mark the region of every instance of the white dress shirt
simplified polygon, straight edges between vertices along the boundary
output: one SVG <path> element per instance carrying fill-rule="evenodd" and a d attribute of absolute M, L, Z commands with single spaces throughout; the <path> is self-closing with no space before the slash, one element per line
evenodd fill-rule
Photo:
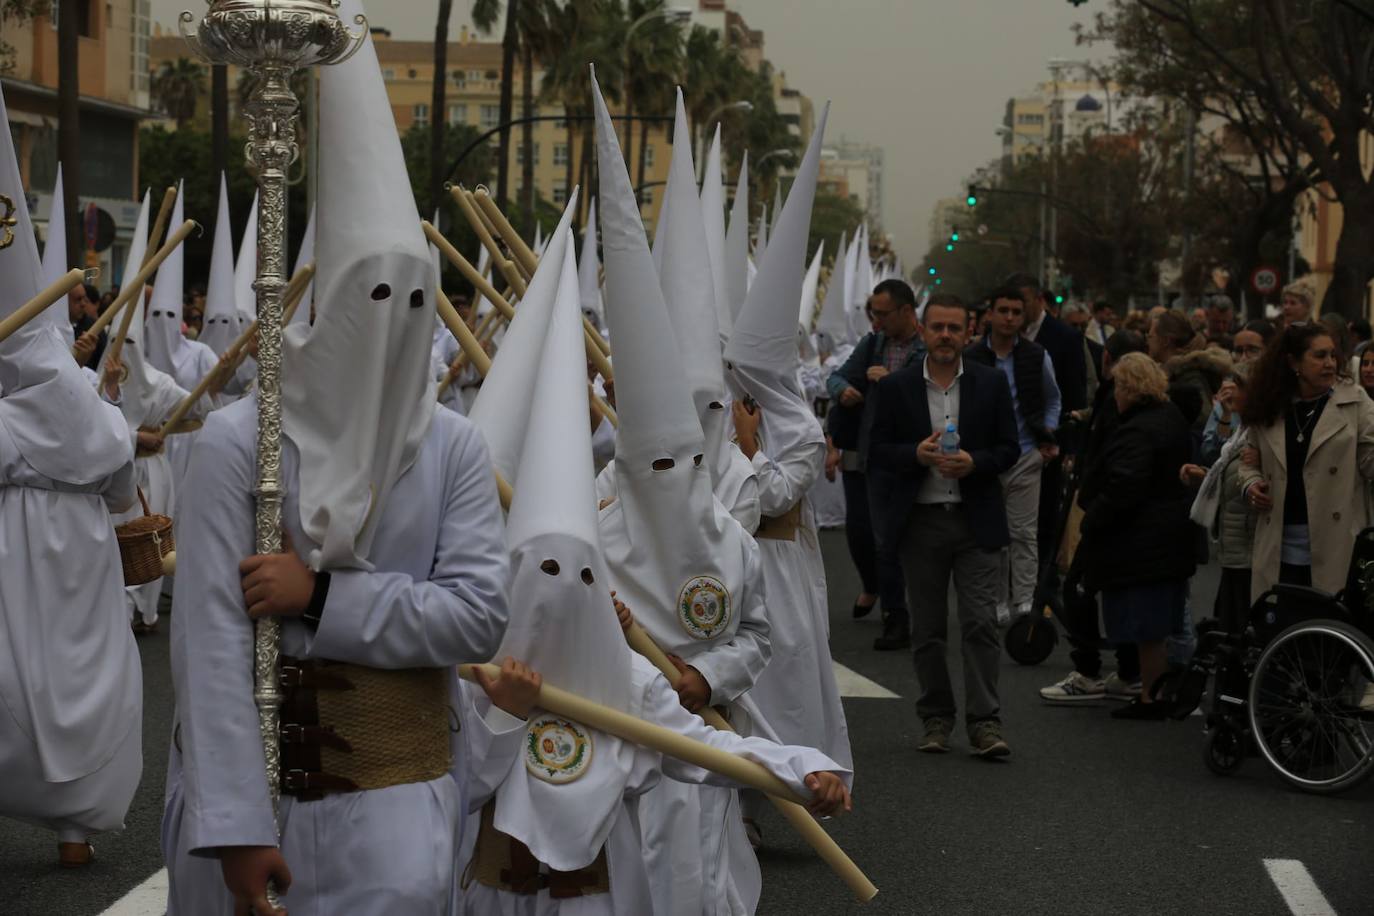
<path fill-rule="evenodd" d="M 929 374 L 929 356 L 923 362 L 923 376 L 932 431 L 943 433 L 950 421 L 958 425 L 960 413 L 960 386 L 962 375 L 962 358 L 958 364 L 953 382 L 947 390 L 934 381 Z M 921 484 L 916 496 L 916 503 L 922 504 L 961 503 L 961 494 L 958 480 L 944 478 L 932 467 Z"/>

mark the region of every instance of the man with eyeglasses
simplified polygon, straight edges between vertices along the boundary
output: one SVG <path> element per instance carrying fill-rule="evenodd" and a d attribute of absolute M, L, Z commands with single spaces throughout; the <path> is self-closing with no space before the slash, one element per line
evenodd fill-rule
<path fill-rule="evenodd" d="M 904 367 L 919 364 L 926 354 L 916 313 L 916 299 L 911 287 L 900 279 L 888 279 L 876 286 L 867 308 L 876 329 L 861 340 L 844 364 L 829 377 L 827 384 L 833 406 L 827 423 L 832 446 L 840 451 L 840 465 L 846 501 L 846 533 L 851 555 L 860 575 L 862 591 L 854 604 L 853 617 L 865 617 L 882 598 L 884 633 L 873 642 L 877 651 L 909 648 L 905 590 L 895 548 L 885 553 L 875 539 L 878 519 L 872 509 L 882 505 L 884 494 L 870 494 L 866 474 L 869 432 L 873 413 L 866 396 L 879 380 Z"/>

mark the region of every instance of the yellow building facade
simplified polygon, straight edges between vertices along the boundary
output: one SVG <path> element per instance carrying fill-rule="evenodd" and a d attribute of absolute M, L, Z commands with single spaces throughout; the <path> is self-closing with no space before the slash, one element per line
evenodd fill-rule
<path fill-rule="evenodd" d="M 109 277 L 113 265 L 122 265 L 138 214 L 138 122 L 150 116 L 148 72 L 149 0 L 70 0 L 78 4 L 78 33 L 80 142 L 79 181 L 81 196 L 72 209 L 93 205 L 109 214 L 115 226 L 114 241 L 91 260 Z M 7 20 L 0 30 L 0 40 L 14 49 L 0 80 L 29 209 L 41 240 L 48 238 L 52 193 L 57 173 L 58 63 L 56 24 L 46 12 L 24 21 Z"/>

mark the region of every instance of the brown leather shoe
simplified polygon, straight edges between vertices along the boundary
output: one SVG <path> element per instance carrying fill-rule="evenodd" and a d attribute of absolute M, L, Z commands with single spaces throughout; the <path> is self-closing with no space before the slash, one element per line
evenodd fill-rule
<path fill-rule="evenodd" d="M 94 860 L 94 848 L 89 842 L 62 842 L 57 845 L 59 849 L 59 867 L 66 869 L 73 869 L 85 867 Z"/>

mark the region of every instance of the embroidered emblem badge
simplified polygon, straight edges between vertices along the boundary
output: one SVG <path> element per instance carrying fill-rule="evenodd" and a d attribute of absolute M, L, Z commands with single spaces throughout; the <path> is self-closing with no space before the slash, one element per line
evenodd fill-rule
<path fill-rule="evenodd" d="M 0 209 L 4 209 L 0 216 L 0 250 L 7 248 L 14 242 L 15 238 L 12 228 L 18 225 L 14 200 L 0 193 Z"/>
<path fill-rule="evenodd" d="M 689 635 L 700 640 L 711 639 L 724 631 L 731 620 L 730 596 L 724 585 L 716 578 L 708 576 L 698 576 L 689 580 L 681 591 L 678 601 L 679 622 Z"/>
<path fill-rule="evenodd" d="M 525 746 L 525 764 L 530 773 L 541 780 L 555 784 L 569 783 L 579 778 L 586 770 L 592 757 L 592 739 L 577 723 L 549 714 L 543 714 L 531 720 L 528 725 Z"/>

